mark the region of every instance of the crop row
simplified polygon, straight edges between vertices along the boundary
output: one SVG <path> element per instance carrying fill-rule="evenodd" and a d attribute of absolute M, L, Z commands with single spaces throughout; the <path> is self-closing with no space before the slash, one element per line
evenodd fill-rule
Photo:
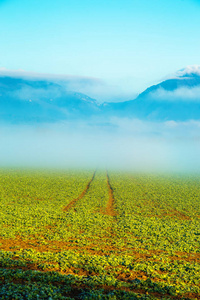
<path fill-rule="evenodd" d="M 131 174 L 108 172 L 108 177 L 105 171 L 97 171 L 93 179 L 93 171 L 75 172 L 76 171 L 61 172 L 17 171 L 0 171 L 0 259 L 1 283 L 0 294 L 3 299 L 62 299 L 73 298 L 74 294 L 76 299 L 178 299 L 183 298 L 194 299 L 200 297 L 200 224 L 199 220 L 200 212 L 199 202 L 200 192 L 199 187 L 200 181 L 198 176 L 166 176 Z M 68 210 L 62 209 L 72 202 Z M 18 294 L 14 294 L 15 288 Z"/>

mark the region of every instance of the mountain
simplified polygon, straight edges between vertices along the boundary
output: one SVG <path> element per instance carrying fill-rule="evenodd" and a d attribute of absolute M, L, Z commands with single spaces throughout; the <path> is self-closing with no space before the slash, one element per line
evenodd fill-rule
<path fill-rule="evenodd" d="M 200 119 L 200 66 L 194 66 L 178 71 L 172 78 L 165 80 L 158 84 L 152 86 L 148 88 L 137 97 L 136 99 L 119 103 L 110 103 L 104 104 L 104 109 L 107 115 L 112 114 L 121 117 L 138 118 L 143 119 L 164 121 L 169 120 L 176 120 L 181 121 L 195 119 Z"/>
<path fill-rule="evenodd" d="M 192 66 L 181 70 L 169 78 L 155 85 L 151 86 L 139 95 L 136 99 L 124 102 L 99 104 L 93 99 L 83 94 L 68 90 L 64 85 L 50 80 L 43 79 L 39 80 L 35 78 L 33 79 L 17 78 L 9 76 L 0 76 L 0 122 L 14 123 L 36 123 L 47 122 L 51 123 L 60 121 L 73 120 L 91 120 L 95 119 L 100 120 L 100 124 L 107 122 L 113 117 L 134 118 L 145 120 L 162 121 L 173 120 L 178 121 L 195 120 L 200 119 L 200 66 Z"/>
<path fill-rule="evenodd" d="M 0 77 L 0 118 L 1 122 L 18 123 L 53 122 L 72 119 L 80 119 L 92 116 L 98 112 L 99 108 L 95 100 L 83 94 L 66 90 L 63 86 L 56 83 L 44 80 L 28 80 L 19 78 L 7 77 Z"/>

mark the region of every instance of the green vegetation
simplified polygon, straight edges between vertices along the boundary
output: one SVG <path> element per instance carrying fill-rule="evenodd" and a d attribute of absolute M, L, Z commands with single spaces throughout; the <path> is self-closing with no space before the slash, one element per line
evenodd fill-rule
<path fill-rule="evenodd" d="M 142 299 L 200 299 L 200 176 L 179 176 L 130 174 L 98 171 L 74 171 L 60 172 L 1 170 L 0 177 L 0 299 Z"/>

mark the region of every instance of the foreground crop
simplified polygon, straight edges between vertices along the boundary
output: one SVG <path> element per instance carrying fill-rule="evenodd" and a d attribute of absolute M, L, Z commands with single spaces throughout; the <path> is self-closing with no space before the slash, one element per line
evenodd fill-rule
<path fill-rule="evenodd" d="M 97 171 L 77 172 L 73 171 L 65 172 L 43 172 L 7 171 L 3 170 L 0 174 L 1 185 L 0 194 L 0 299 L 164 299 L 200 299 L 200 209 L 199 204 L 200 192 L 199 188 L 200 178 L 196 176 L 172 176 L 138 175 Z"/>

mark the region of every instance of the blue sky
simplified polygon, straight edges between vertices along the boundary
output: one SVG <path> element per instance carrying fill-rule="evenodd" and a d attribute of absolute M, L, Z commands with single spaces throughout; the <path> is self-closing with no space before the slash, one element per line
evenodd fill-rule
<path fill-rule="evenodd" d="M 159 80 L 164 76 L 188 65 L 200 64 L 200 40 L 199 36 L 200 24 L 200 1 L 189 0 L 58 0 L 2 0 L 0 4 L 0 67 L 13 70 L 22 69 L 26 71 L 56 74 L 66 74 L 78 76 L 88 76 L 110 81 L 114 85 L 124 85 L 124 89 L 135 92 L 140 91 L 147 86 Z"/>
<path fill-rule="evenodd" d="M 189 65 L 200 65 L 200 1 L 193 0 L 29 0 L 0 0 L 0 68 L 13 71 L 22 70 L 30 72 L 91 77 L 87 85 L 78 90 L 100 101 L 116 101 L 132 99 L 136 93 L 143 91 L 146 87 L 159 81 L 166 76 Z M 140 170 L 144 168 L 163 170 L 199 170 L 200 166 L 199 155 L 199 131 L 200 125 L 199 121 L 151 123 L 138 120 L 112 119 L 114 128 L 119 128 L 119 136 L 104 132 L 104 127 L 99 129 L 92 125 L 74 124 L 74 131 L 71 124 L 58 124 L 58 127 L 31 128 L 22 126 L 6 128 L 1 128 L 1 134 L 0 165 L 36 165 L 41 166 L 52 165 L 64 167 L 71 163 L 91 165 L 107 163 L 113 166 L 126 167 Z M 75 81 L 70 83 L 72 89 L 76 90 L 81 87 Z"/>

